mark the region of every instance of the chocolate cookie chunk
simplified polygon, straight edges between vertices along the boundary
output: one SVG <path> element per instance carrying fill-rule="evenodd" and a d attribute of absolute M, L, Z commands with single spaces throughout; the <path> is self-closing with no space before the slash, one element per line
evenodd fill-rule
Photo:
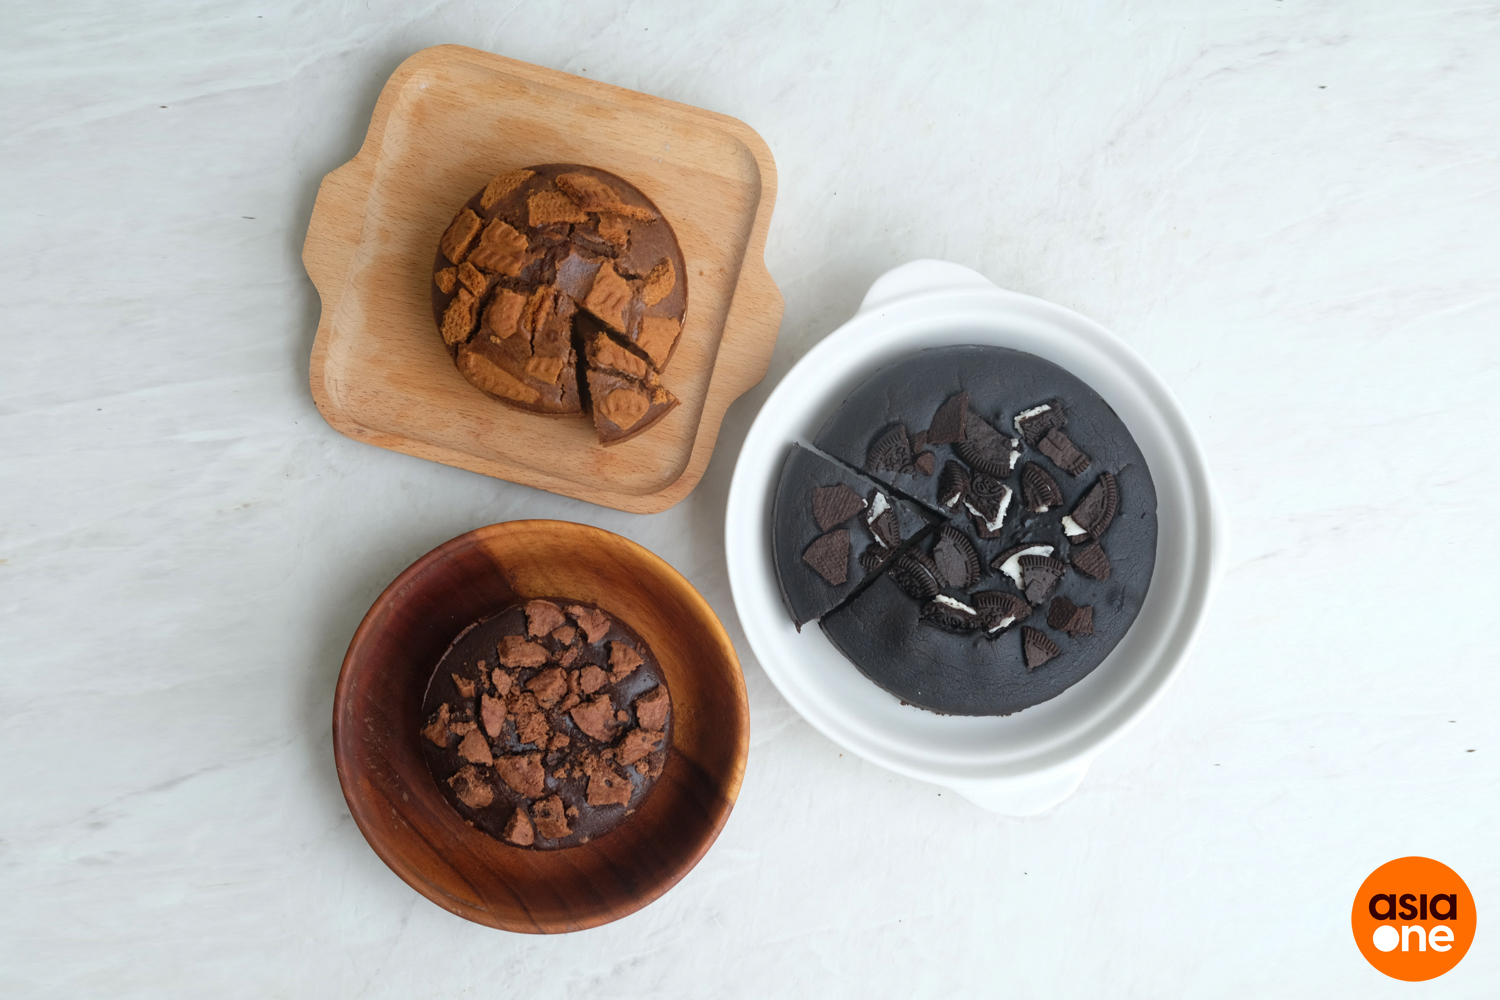
<path fill-rule="evenodd" d="M 511 607 L 464 629 L 440 660 L 424 695 L 420 736 L 425 762 L 446 799 L 474 828 L 516 847 L 547 850 L 574 846 L 612 830 L 643 802 L 666 767 L 672 741 L 671 697 L 663 674 L 645 641 L 603 609 L 560 598 L 542 598 Z"/>
<path fill-rule="evenodd" d="M 495 177 L 460 210 L 441 237 L 433 271 L 432 306 L 440 334 L 460 373 L 480 390 L 510 406 L 559 416 L 592 412 L 601 442 L 610 445 L 635 436 L 663 419 L 678 403 L 659 379 L 674 353 L 687 305 L 686 265 L 671 226 L 645 195 L 620 177 L 595 168 L 571 164 L 548 164 L 507 171 Z"/>

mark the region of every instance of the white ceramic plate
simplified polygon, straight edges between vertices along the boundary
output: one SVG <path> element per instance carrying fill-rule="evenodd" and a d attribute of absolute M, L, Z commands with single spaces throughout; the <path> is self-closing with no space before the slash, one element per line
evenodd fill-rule
<path fill-rule="evenodd" d="M 805 719 L 847 750 L 903 774 L 941 784 L 996 812 L 1023 816 L 1050 808 L 1074 792 L 1095 755 L 1151 707 L 1184 662 L 1204 617 L 1224 549 L 1225 527 L 1199 447 L 1171 392 L 1134 352 L 1100 325 L 1057 305 L 1000 289 L 967 267 L 926 259 L 901 266 L 875 281 L 855 316 L 801 359 L 771 394 L 752 426 L 735 468 L 726 515 L 726 557 L 736 608 L 753 651 L 779 690 Z M 1009 717 L 951 717 L 907 706 L 866 679 L 812 624 L 797 633 L 779 594 L 770 541 L 770 514 L 779 472 L 791 442 L 810 443 L 826 418 L 864 378 L 889 361 L 923 348 L 961 344 L 996 345 L 1026 351 L 1063 366 L 1095 389 L 1122 418 L 1146 457 L 1158 495 L 1158 539 L 1155 569 L 1144 606 L 1128 633 L 1099 667 L 1060 696 Z"/>

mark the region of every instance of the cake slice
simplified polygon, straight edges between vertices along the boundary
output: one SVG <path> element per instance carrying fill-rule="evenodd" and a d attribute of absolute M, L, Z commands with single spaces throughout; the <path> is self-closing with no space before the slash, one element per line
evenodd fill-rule
<path fill-rule="evenodd" d="M 624 442 L 652 427 L 680 403 L 675 396 L 663 387 L 651 372 L 644 378 L 635 378 L 612 371 L 589 368 L 586 380 L 597 435 L 601 444 L 608 446 Z"/>
<path fill-rule="evenodd" d="M 873 482 L 801 446 L 794 444 L 782 468 L 773 504 L 772 547 L 778 581 L 784 601 L 797 628 L 829 612 L 852 595 L 869 577 L 883 570 L 892 557 L 927 529 L 927 521 L 915 506 L 895 497 Z"/>

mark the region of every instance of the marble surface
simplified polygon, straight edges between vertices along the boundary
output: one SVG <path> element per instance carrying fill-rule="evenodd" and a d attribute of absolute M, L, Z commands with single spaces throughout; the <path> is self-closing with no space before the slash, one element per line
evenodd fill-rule
<path fill-rule="evenodd" d="M 9 997 L 1119 996 L 1408 995 L 1362 961 L 1349 934 L 1349 907 L 1364 875 L 1392 857 L 1424 853 L 1458 869 L 1487 915 L 1467 959 L 1423 995 L 1486 996 L 1500 980 L 1492 911 L 1500 897 L 1500 676 L 1491 647 L 1500 553 L 1493 449 L 1500 426 L 1500 16 L 1493 4 L 1312 2 L 1019 4 L 275 3 L 9 4 L 0 19 L 0 749 L 0 992 Z M 841 753 L 788 709 L 745 647 L 724 576 L 721 515 L 739 441 L 772 383 L 851 311 L 876 274 L 913 257 L 943 257 L 1101 320 L 1161 371 L 1199 428 L 1234 526 L 1230 570 L 1193 661 L 1160 707 L 1097 761 L 1076 795 L 1046 816 L 1010 821 Z M 770 378 L 732 408 L 704 483 L 676 509 L 650 517 L 621 514 L 373 448 L 339 437 L 316 414 L 305 379 L 319 303 L 298 257 L 319 178 L 355 153 L 382 81 L 406 55 L 437 42 L 459 42 L 741 117 L 766 137 L 781 173 L 766 259 L 787 300 Z M 706 860 L 658 904 L 612 926 L 558 939 L 511 936 L 464 923 L 414 894 L 371 853 L 347 813 L 331 762 L 329 709 L 340 657 L 363 611 L 398 570 L 442 540 L 483 523 L 535 515 L 576 519 L 623 533 L 662 554 L 701 588 L 740 644 L 753 715 L 752 751 L 739 807 Z"/>

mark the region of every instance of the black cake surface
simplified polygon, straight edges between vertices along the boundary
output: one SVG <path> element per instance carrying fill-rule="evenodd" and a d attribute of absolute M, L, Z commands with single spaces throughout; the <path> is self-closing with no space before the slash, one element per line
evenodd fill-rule
<path fill-rule="evenodd" d="M 903 701 L 940 713 L 967 715 L 1010 714 L 1054 697 L 1096 668 L 1125 634 L 1143 604 L 1154 565 L 1157 531 L 1155 490 L 1144 458 L 1122 421 L 1095 391 L 1060 367 L 1033 355 L 997 347 L 960 346 L 921 350 L 873 373 L 824 424 L 813 445 L 866 477 L 921 505 L 941 525 L 908 540 L 907 548 L 869 571 L 869 577 L 801 604 L 808 621 L 824 606 L 821 625 L 832 642 L 870 679 Z M 796 451 L 777 490 L 773 534 L 812 524 L 813 513 L 789 474 Z M 782 588 L 832 589 L 811 573 L 791 573 L 776 543 Z M 1005 557 L 1032 545 L 1049 548 L 1005 564 Z"/>

